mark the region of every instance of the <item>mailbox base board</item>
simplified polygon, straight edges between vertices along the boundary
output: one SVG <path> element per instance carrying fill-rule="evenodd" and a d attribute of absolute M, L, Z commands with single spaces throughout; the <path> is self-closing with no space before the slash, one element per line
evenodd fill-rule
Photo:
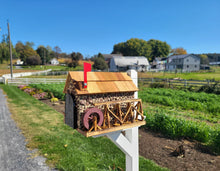
<path fill-rule="evenodd" d="M 77 131 L 86 137 L 95 136 L 104 134 L 117 131 L 122 130 L 123 130 L 135 127 L 141 126 L 146 124 L 146 121 L 142 120 L 144 121 L 137 121 L 133 123 L 121 125 L 122 126 L 116 126 L 109 128 L 104 129 L 96 131 L 88 132 L 89 131 L 84 131 L 80 129 L 77 129 Z"/>

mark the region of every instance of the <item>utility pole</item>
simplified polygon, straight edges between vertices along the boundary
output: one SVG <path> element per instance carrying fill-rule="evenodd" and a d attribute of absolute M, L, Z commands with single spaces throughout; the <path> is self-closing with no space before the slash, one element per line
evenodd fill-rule
<path fill-rule="evenodd" d="M 11 76 L 11 80 L 13 77 L 13 71 L 12 58 L 12 49 L 11 45 L 10 32 L 9 22 L 7 22 L 8 28 L 9 44 L 10 56 L 10 66 Z"/>

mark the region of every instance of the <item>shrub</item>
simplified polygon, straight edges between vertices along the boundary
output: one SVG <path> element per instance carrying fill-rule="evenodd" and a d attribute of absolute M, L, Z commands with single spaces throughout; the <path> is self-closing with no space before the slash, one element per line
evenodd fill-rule
<path fill-rule="evenodd" d="M 27 65 L 40 65 L 41 64 L 41 60 L 39 56 L 37 55 L 35 56 L 31 56 L 27 57 L 26 62 Z"/>

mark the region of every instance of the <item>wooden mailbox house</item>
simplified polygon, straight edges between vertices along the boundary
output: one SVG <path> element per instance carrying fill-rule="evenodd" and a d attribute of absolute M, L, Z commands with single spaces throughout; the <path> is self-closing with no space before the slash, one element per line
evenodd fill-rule
<path fill-rule="evenodd" d="M 130 77 L 126 73 L 112 72 L 87 72 L 87 88 L 84 87 L 84 75 L 83 71 L 81 72 L 69 72 L 67 78 L 64 90 L 66 96 L 65 119 L 65 123 L 70 126 L 77 130 L 84 135 L 88 137 L 121 130 L 143 125 L 145 124 L 143 113 L 142 104 L 141 99 L 134 99 L 134 93 L 139 90 L 135 85 Z"/>

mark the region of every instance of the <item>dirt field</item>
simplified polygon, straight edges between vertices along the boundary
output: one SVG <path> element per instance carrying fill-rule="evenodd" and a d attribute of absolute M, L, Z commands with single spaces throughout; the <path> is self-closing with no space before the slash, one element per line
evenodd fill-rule
<path fill-rule="evenodd" d="M 167 138 L 162 135 L 158 133 L 154 133 L 150 131 L 140 127 L 139 134 L 139 151 L 140 155 L 148 159 L 152 160 L 159 165 L 176 171 L 176 170 L 181 171 L 179 170 L 189 171 L 187 170 L 194 171 L 216 171 L 220 170 L 220 157 L 210 153 L 208 149 L 204 147 L 200 144 L 194 141 L 190 141 L 185 139 L 179 140 L 174 140 Z M 54 105 L 48 100 L 40 100 L 43 102 L 52 107 L 56 110 L 64 115 L 65 109 L 65 102 L 59 102 Z M 175 156 L 174 152 L 180 145 L 183 145 L 183 150 L 186 154 L 184 155 Z"/>

